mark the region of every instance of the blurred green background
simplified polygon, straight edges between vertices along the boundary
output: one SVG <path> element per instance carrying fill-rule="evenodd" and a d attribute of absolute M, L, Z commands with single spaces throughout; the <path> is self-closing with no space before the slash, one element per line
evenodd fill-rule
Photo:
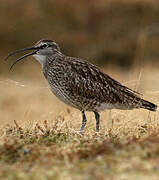
<path fill-rule="evenodd" d="M 110 0 L 106 1 L 102 0 L 82 0 L 78 1 L 72 0 L 59 0 L 61 1 L 49 0 L 46 1 L 42 0 L 26 0 L 1 0 L 0 7 L 0 53 L 1 58 L 0 73 L 4 73 L 8 72 L 8 67 L 7 63 L 3 62 L 3 58 L 10 52 L 14 50 L 32 45 L 37 41 L 44 38 L 51 39 L 58 43 L 65 54 L 71 56 L 75 56 L 83 58 L 101 66 L 112 65 L 118 66 L 125 69 L 135 66 L 141 61 L 145 63 L 155 64 L 158 63 L 159 51 L 159 0 Z M 26 65 L 21 62 L 16 68 L 18 69 Z M 34 62 L 29 65 L 33 66 Z M 13 62 L 12 58 L 9 62 Z"/>

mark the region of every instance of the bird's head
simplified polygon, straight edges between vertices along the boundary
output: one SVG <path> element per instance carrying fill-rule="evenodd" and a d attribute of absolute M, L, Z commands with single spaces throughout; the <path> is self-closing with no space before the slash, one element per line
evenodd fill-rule
<path fill-rule="evenodd" d="M 46 61 L 46 56 L 52 55 L 58 52 L 60 53 L 60 49 L 57 43 L 56 43 L 51 40 L 41 40 L 39 41 L 35 44 L 36 45 L 30 47 L 17 50 L 12 52 L 5 58 L 6 60 L 11 56 L 16 54 L 17 53 L 29 50 L 32 50 L 32 52 L 26 54 L 15 60 L 15 62 L 11 65 L 10 69 L 12 69 L 15 64 L 21 60 L 29 56 L 33 55 L 41 64 L 43 66 Z"/>
<path fill-rule="evenodd" d="M 47 55 L 51 55 L 57 52 L 61 52 L 60 51 L 59 45 L 51 40 L 41 40 L 37 42 L 34 46 L 34 48 L 38 50 L 36 53 L 36 54 L 41 55 L 45 55 L 43 56 Z"/>

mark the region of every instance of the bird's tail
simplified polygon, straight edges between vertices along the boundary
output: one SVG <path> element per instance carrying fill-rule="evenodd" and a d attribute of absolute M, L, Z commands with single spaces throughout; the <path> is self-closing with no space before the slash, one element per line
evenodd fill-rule
<path fill-rule="evenodd" d="M 143 99 L 142 98 L 141 104 L 142 102 L 141 107 L 142 108 L 147 109 L 151 111 L 156 111 L 157 107 L 158 106 L 150 102 Z"/>

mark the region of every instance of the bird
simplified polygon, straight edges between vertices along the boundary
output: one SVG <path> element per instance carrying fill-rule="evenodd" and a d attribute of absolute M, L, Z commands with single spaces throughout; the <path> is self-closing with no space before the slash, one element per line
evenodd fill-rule
<path fill-rule="evenodd" d="M 99 132 L 100 120 L 100 112 L 106 109 L 114 109 L 129 110 L 141 108 L 146 109 L 152 111 L 156 111 L 157 105 L 145 100 L 140 97 L 141 94 L 123 85 L 102 71 L 95 65 L 87 61 L 80 58 L 67 56 L 62 52 L 58 44 L 52 40 L 42 39 L 33 46 L 13 51 L 4 59 L 7 59 L 17 53 L 27 51 L 32 51 L 24 55 L 14 61 L 10 68 L 11 70 L 15 64 L 25 58 L 29 56 L 33 56 L 41 65 L 43 74 L 50 86 L 50 88 L 54 95 L 66 104 L 75 108 L 81 111 L 82 115 L 82 124 L 80 130 L 81 135 L 85 128 L 87 120 L 85 113 L 87 111 L 93 112 L 95 116 L 96 122 L 96 132 Z"/>

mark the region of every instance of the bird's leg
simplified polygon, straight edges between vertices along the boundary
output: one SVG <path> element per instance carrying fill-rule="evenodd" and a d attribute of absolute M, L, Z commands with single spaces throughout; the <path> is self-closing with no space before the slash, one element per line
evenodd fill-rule
<path fill-rule="evenodd" d="M 81 135 L 85 127 L 87 120 L 85 114 L 84 110 L 83 112 L 82 110 L 82 125 L 80 131 L 80 133 Z"/>
<path fill-rule="evenodd" d="M 99 132 L 99 128 L 100 120 L 99 122 L 100 117 L 99 113 L 95 111 L 94 111 L 96 122 L 96 132 Z"/>

